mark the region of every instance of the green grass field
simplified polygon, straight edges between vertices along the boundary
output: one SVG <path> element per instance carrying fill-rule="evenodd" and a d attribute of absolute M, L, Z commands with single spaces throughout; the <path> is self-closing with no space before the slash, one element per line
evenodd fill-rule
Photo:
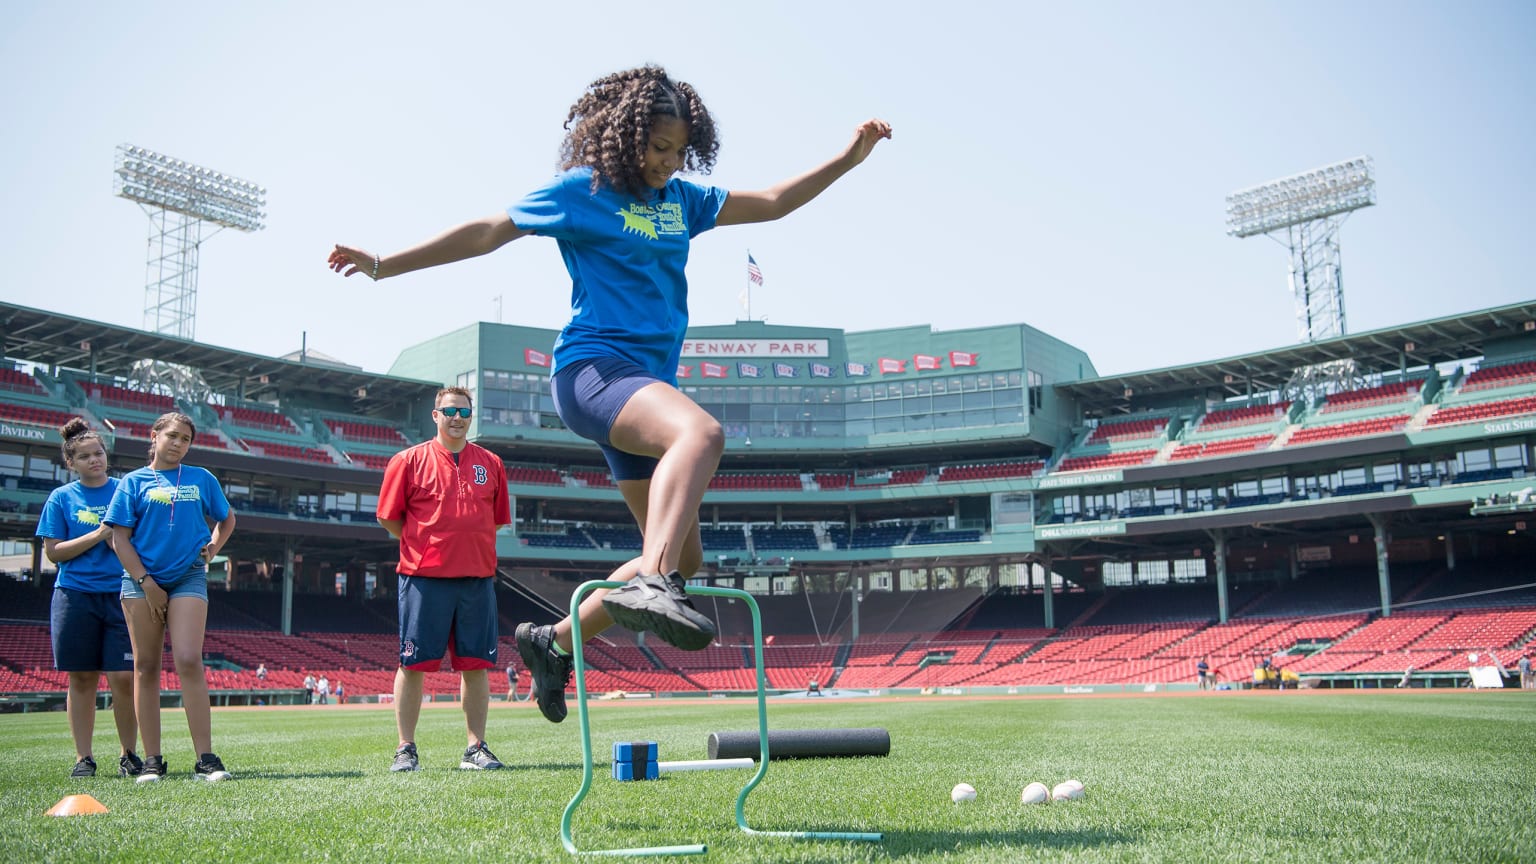
<path fill-rule="evenodd" d="M 749 700 L 594 703 L 591 718 L 597 777 L 574 820 L 575 843 L 586 849 L 703 842 L 716 862 L 1007 861 L 1536 861 L 1536 693 L 1407 692 L 1219 694 L 1178 696 L 770 702 L 771 727 L 882 726 L 890 730 L 893 752 L 886 758 L 777 761 L 747 801 L 747 819 L 754 829 L 884 831 L 882 843 L 788 840 L 747 836 L 734 825 L 734 802 L 750 771 L 675 774 L 651 783 L 612 782 L 607 761 L 613 740 L 658 740 L 662 759 L 703 759 L 709 731 L 756 728 L 755 703 Z M 171 777 L 142 787 L 116 777 L 110 714 L 99 713 L 96 740 L 103 777 L 70 781 L 72 754 L 63 713 L 0 716 L 0 861 L 565 861 L 558 830 L 562 811 L 581 781 L 577 716 L 558 726 L 545 723 L 531 706 L 494 704 L 488 741 L 510 770 L 483 773 L 455 771 L 464 741 L 458 706 L 428 706 L 418 736 L 424 771 L 392 776 L 393 717 L 386 708 L 331 707 L 214 710 L 215 746 L 238 779 L 217 786 L 191 780 L 192 755 L 180 711 L 163 712 Z M 1085 801 L 1020 805 L 1021 788 L 1033 779 L 1052 785 L 1071 776 L 1087 784 Z M 111 809 L 107 815 L 54 818 L 43 813 L 64 795 L 88 792 Z M 947 792 L 962 780 L 980 790 L 975 803 L 952 805 Z"/>

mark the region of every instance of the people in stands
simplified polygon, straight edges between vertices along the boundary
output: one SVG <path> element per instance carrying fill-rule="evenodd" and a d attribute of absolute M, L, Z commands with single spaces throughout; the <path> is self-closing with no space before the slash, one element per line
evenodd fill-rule
<path fill-rule="evenodd" d="M 572 316 L 554 346 L 552 386 L 556 411 L 570 429 L 598 444 L 644 537 L 641 555 L 616 569 L 610 579 L 629 583 L 611 592 L 593 592 L 579 610 L 583 635 L 590 638 L 614 621 L 634 631 L 651 631 L 678 648 L 698 651 L 714 641 L 715 625 L 688 601 L 684 585 L 703 560 L 697 511 L 725 447 L 721 424 L 677 388 L 678 361 L 687 325 L 685 266 L 692 238 L 717 226 L 774 221 L 806 204 L 863 161 L 892 128 L 882 120 L 865 121 L 832 160 L 762 191 L 733 191 L 680 179 L 677 172 L 712 169 L 718 148 L 713 119 L 695 90 L 654 65 L 609 74 L 591 83 L 568 113 L 560 174 L 503 212 L 459 225 L 419 245 L 386 257 L 338 244 L 329 255 L 329 267 L 347 276 L 362 272 L 375 280 L 484 255 L 530 233 L 556 238 L 573 281 Z M 566 716 L 564 695 L 571 669 L 570 620 L 551 625 L 522 624 L 515 631 L 519 654 L 533 673 L 535 698 L 545 718 L 558 723 Z"/>
<path fill-rule="evenodd" d="M 122 603 L 129 627 L 135 666 L 135 701 L 146 757 L 138 782 L 158 780 L 167 774 L 167 764 L 161 752 L 160 681 L 162 648 L 168 631 L 184 709 L 195 753 L 194 776 L 214 782 L 232 777 L 211 747 L 211 710 L 202 656 L 208 607 L 207 566 L 229 540 L 237 521 L 219 482 L 209 471 L 183 462 L 195 441 L 196 429 L 190 416 L 174 412 L 161 415 L 151 427 L 150 464 L 123 477 L 108 509 L 105 521 L 114 527 L 114 546 L 123 565 Z"/>
<path fill-rule="evenodd" d="M 112 695 L 112 708 L 120 746 L 119 775 L 138 776 L 143 764 L 135 751 L 138 730 L 134 713 L 131 642 L 120 600 L 122 566 L 112 548 L 112 529 L 103 520 L 119 482 L 108 475 L 108 457 L 100 435 L 77 416 L 59 428 L 64 466 L 79 478 L 52 491 L 45 502 L 34 534 L 42 539 L 44 555 L 57 566 L 57 577 L 51 600 L 50 629 L 55 669 L 69 673 L 66 707 L 76 758 L 71 777 L 94 777 L 97 771 L 92 744 L 99 681 L 104 673 Z"/>
<path fill-rule="evenodd" d="M 517 671 L 514 663 L 508 663 L 506 670 L 506 674 L 508 686 L 506 701 L 510 702 L 515 701 L 517 684 Z"/>
<path fill-rule="evenodd" d="M 336 704 L 345 704 L 345 694 L 343 682 L 339 679 L 335 682 L 334 692 Z"/>
<path fill-rule="evenodd" d="M 458 766 L 466 770 L 495 770 L 503 767 L 484 741 L 489 700 L 489 669 L 497 667 L 497 606 L 494 591 L 497 530 L 512 521 L 504 464 L 498 456 L 468 440 L 473 408 L 470 393 L 459 386 L 438 390 L 432 413 L 438 431 L 435 437 L 391 456 L 377 502 L 377 521 L 399 541 L 399 664 L 393 689 L 398 742 L 390 771 L 416 771 L 421 767 L 414 735 L 419 717 L 425 672 L 439 668 L 445 655 L 460 676 L 468 745 Z"/>
<path fill-rule="evenodd" d="M 315 693 L 317 685 L 317 680 L 312 673 L 307 673 L 303 681 L 303 686 L 305 690 L 305 704 L 315 704 Z"/>
<path fill-rule="evenodd" d="M 323 672 L 317 680 L 315 691 L 317 703 L 322 705 L 329 704 L 330 688 L 330 683 L 328 678 Z"/>
<path fill-rule="evenodd" d="M 259 664 L 255 674 L 258 681 L 264 683 L 268 676 L 268 671 L 263 662 Z"/>
<path fill-rule="evenodd" d="M 1201 690 L 1209 689 L 1209 676 L 1210 668 L 1208 658 L 1202 657 L 1196 665 L 1197 675 L 1197 687 Z"/>
<path fill-rule="evenodd" d="M 1519 675 L 1521 689 L 1533 689 L 1536 685 L 1533 681 L 1532 662 L 1530 652 L 1526 652 L 1521 655 L 1517 664 Z"/>

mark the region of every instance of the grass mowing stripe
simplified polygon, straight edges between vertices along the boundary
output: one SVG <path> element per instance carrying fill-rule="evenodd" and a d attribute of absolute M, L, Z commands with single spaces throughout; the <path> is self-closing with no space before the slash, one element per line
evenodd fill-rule
<path fill-rule="evenodd" d="M 1536 786 L 1536 698 L 1532 694 L 1459 692 L 1226 694 L 1151 697 L 774 703 L 769 708 L 773 728 L 885 726 L 893 738 L 890 757 L 777 761 L 747 803 L 749 823 L 760 829 L 883 831 L 887 839 L 878 844 L 757 839 L 735 830 L 732 808 L 748 771 L 674 775 L 653 783 L 616 783 L 603 764 L 573 827 L 582 848 L 706 842 L 710 861 L 860 862 L 865 861 L 1536 861 L 1536 821 L 1529 818 Z M 0 716 L 0 746 L 7 768 L 0 780 L 0 856 L 9 861 L 120 860 L 475 860 L 570 861 L 557 840 L 560 813 L 579 783 L 580 751 L 574 724 L 548 725 L 531 706 L 495 705 L 488 740 L 509 771 L 456 771 L 464 746 L 462 715 L 455 706 L 427 706 L 417 735 L 424 771 L 410 776 L 387 772 L 395 738 L 391 711 L 327 707 L 214 711 L 215 746 L 237 780 L 207 785 L 189 778 L 193 759 L 180 712 L 163 714 L 172 776 L 144 787 L 116 778 L 111 714 L 97 715 L 98 779 L 71 782 L 69 735 L 63 713 Z M 703 758 L 708 732 L 756 727 L 749 700 L 593 704 L 592 733 L 600 759 L 614 740 L 658 740 L 662 759 Z M 1031 780 L 1053 785 L 1070 776 L 1087 783 L 1086 801 L 1020 805 L 1018 792 Z M 57 799 L 87 791 L 112 809 L 107 815 L 61 819 L 41 815 Z M 962 780 L 980 790 L 975 803 L 952 805 L 947 792 Z"/>

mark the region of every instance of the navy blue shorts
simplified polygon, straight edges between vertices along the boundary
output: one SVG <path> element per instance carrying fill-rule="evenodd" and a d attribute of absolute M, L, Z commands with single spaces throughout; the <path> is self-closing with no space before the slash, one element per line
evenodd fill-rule
<path fill-rule="evenodd" d="M 133 669 L 132 647 L 119 595 L 113 592 L 86 592 L 56 587 L 51 601 L 51 632 L 55 669 L 61 671 L 120 671 Z"/>
<path fill-rule="evenodd" d="M 493 577 L 448 578 L 402 575 L 399 580 L 399 610 L 400 666 L 415 671 L 437 671 L 446 653 L 455 672 L 497 667 L 497 610 Z"/>
<path fill-rule="evenodd" d="M 615 480 L 649 480 L 657 464 L 656 458 L 624 452 L 613 446 L 610 439 L 611 428 L 623 407 L 638 390 L 660 380 L 638 365 L 618 358 L 590 358 L 576 361 L 559 369 L 553 377 L 552 394 L 558 416 L 569 429 L 599 445 Z"/>

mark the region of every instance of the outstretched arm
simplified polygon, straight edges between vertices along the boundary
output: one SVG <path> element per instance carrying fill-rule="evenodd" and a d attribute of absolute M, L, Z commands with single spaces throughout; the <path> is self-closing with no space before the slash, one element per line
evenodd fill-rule
<path fill-rule="evenodd" d="M 731 191 L 716 220 L 717 225 L 743 224 L 776 220 L 799 208 L 829 187 L 832 183 L 865 160 L 879 140 L 892 138 L 892 127 L 883 120 L 871 119 L 860 125 L 848 147 L 837 157 L 813 170 L 764 190 L 744 192 Z"/>
<path fill-rule="evenodd" d="M 502 213 L 464 223 L 411 248 L 386 256 L 377 256 L 360 248 L 337 244 L 328 257 L 328 267 L 348 277 L 360 272 L 378 279 L 485 255 L 528 233 L 517 227 L 506 213 Z"/>

